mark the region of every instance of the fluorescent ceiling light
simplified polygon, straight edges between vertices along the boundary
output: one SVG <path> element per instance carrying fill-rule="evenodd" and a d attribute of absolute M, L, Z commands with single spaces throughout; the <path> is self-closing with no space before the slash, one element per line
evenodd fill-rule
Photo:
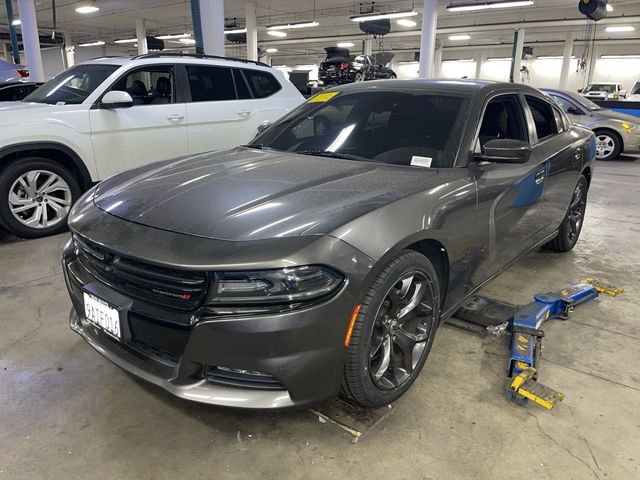
<path fill-rule="evenodd" d="M 454 41 L 461 41 L 470 40 L 471 38 L 471 36 L 466 34 L 462 34 L 458 35 L 450 35 L 448 38 L 449 40 Z"/>
<path fill-rule="evenodd" d="M 268 29 L 267 34 L 274 37 L 278 37 L 282 38 L 287 36 L 287 33 L 282 31 L 276 30 L 269 30 Z"/>
<path fill-rule="evenodd" d="M 531 6 L 535 4 L 533 0 L 508 0 L 506 1 L 497 1 L 487 2 L 469 3 L 451 4 L 446 7 L 448 11 L 453 12 L 474 11 L 492 9 L 510 8 Z"/>
<path fill-rule="evenodd" d="M 618 32 L 630 32 L 635 31 L 635 27 L 634 27 L 630 25 L 622 25 L 618 26 L 610 26 L 606 27 L 606 32 L 613 32 L 611 33 Z"/>
<path fill-rule="evenodd" d="M 400 19 L 396 21 L 396 23 L 404 27 L 414 27 L 418 24 L 414 21 L 409 19 L 404 18 L 406 19 Z"/>
<path fill-rule="evenodd" d="M 315 21 L 296 22 L 284 24 L 278 24 L 266 26 L 268 30 L 283 30 L 288 29 L 301 28 L 314 27 L 319 25 L 319 22 Z"/>
<path fill-rule="evenodd" d="M 356 22 L 374 21 L 375 20 L 388 19 L 401 18 L 415 16 L 418 14 L 416 10 L 407 10 L 403 11 L 377 12 L 366 13 L 368 14 L 352 15 L 349 20 Z"/>
<path fill-rule="evenodd" d="M 114 40 L 114 43 L 119 44 L 135 43 L 137 42 L 137 38 L 130 38 L 126 39 L 122 39 Z"/>
<path fill-rule="evenodd" d="M 183 44 L 193 45 L 196 44 L 196 40 L 191 38 L 181 38 L 183 39 L 179 39 L 179 42 Z"/>
<path fill-rule="evenodd" d="M 11 24 L 14 26 L 18 26 L 21 25 L 21 20 L 18 18 L 14 19 L 13 19 Z"/>
<path fill-rule="evenodd" d="M 78 7 L 74 10 L 78 13 L 85 14 L 93 13 L 99 11 L 99 7 L 98 7 L 94 5 L 86 5 Z"/>
<path fill-rule="evenodd" d="M 96 41 L 87 43 L 80 44 L 77 46 L 82 47 L 100 46 L 105 44 L 105 42 L 101 40 L 98 40 L 100 41 Z"/>
<path fill-rule="evenodd" d="M 337 42 L 337 47 L 347 48 L 355 46 L 354 45 L 354 43 L 350 42 L 339 42 L 338 44 Z"/>
<path fill-rule="evenodd" d="M 238 34 L 245 33 L 247 32 L 247 28 L 233 28 L 235 29 L 226 30 L 225 29 L 224 34 Z"/>
<path fill-rule="evenodd" d="M 608 4 L 606 5 L 606 9 L 608 12 L 612 12 L 614 10 L 612 5 Z"/>
<path fill-rule="evenodd" d="M 279 50 L 276 48 L 267 48 L 266 51 L 268 53 L 275 53 Z"/>
<path fill-rule="evenodd" d="M 156 39 L 165 40 L 176 39 L 187 38 L 191 37 L 191 33 L 185 33 L 181 34 L 169 34 L 165 35 L 155 36 Z"/>
<path fill-rule="evenodd" d="M 565 58 L 561 55 L 542 55 L 535 57 L 538 59 L 548 59 L 546 60 L 553 59 L 561 59 Z M 577 58 L 573 55 L 572 54 L 571 59 L 574 59 Z"/>
<path fill-rule="evenodd" d="M 443 63 L 458 62 L 465 62 L 463 63 L 473 62 L 474 60 L 470 58 L 465 58 L 461 59 L 451 59 L 443 60 Z"/>
<path fill-rule="evenodd" d="M 634 54 L 621 54 L 615 55 L 611 54 L 613 55 L 601 55 L 602 60 L 603 59 L 633 59 L 640 58 L 640 55 Z"/>
<path fill-rule="evenodd" d="M 511 57 L 491 57 L 486 59 L 488 60 L 486 61 L 510 61 L 512 60 Z"/>

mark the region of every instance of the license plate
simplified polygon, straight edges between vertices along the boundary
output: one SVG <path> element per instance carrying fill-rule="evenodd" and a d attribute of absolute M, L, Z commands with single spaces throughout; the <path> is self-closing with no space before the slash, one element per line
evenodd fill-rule
<path fill-rule="evenodd" d="M 112 307 L 105 301 L 97 297 L 86 292 L 83 292 L 85 313 L 86 320 L 104 331 L 115 338 L 121 341 L 121 333 L 120 316 L 118 310 Z"/>

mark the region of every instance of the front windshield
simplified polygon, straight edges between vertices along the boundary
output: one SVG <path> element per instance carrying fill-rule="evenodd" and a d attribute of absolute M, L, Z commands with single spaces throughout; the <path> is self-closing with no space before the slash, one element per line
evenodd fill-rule
<path fill-rule="evenodd" d="M 598 105 L 592 101 L 580 95 L 574 94 L 570 95 L 573 100 L 578 103 L 583 107 L 589 110 L 600 110 L 603 108 Z"/>
<path fill-rule="evenodd" d="M 313 97 L 254 139 L 254 146 L 296 153 L 400 165 L 418 165 L 422 167 L 453 167 L 468 115 L 469 98 L 447 92 L 439 93 L 411 90 L 376 91 L 372 89 L 365 92 L 324 92 Z"/>
<path fill-rule="evenodd" d="M 32 102 L 54 104 L 60 103 L 67 104 L 80 104 L 110 75 L 120 67 L 116 65 L 94 64 L 88 65 L 78 65 L 62 72 L 50 80 L 26 97 L 23 102 Z"/>
<path fill-rule="evenodd" d="M 611 84 L 591 84 L 586 87 L 585 92 L 598 92 L 615 93 L 615 85 Z"/>

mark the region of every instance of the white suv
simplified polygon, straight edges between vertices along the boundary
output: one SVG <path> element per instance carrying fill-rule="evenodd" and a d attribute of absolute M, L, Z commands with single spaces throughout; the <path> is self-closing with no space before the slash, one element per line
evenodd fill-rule
<path fill-rule="evenodd" d="M 35 91 L 22 102 L 6 103 L 0 108 L 0 224 L 13 233 L 25 237 L 44 236 L 64 230 L 70 207 L 82 192 L 96 182 L 121 171 L 153 161 L 237 146 L 250 141 L 261 127 L 275 121 L 305 100 L 281 72 L 262 63 L 223 58 L 158 53 L 133 57 L 101 58 L 77 65 L 61 73 Z"/>

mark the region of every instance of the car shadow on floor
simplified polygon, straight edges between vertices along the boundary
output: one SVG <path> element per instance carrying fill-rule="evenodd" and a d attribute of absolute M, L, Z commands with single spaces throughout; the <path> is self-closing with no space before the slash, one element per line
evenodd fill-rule
<path fill-rule="evenodd" d="M 17 237 L 6 230 L 2 227 L 0 225 L 0 245 L 14 243 L 21 241 L 25 240 L 18 237 Z"/>

